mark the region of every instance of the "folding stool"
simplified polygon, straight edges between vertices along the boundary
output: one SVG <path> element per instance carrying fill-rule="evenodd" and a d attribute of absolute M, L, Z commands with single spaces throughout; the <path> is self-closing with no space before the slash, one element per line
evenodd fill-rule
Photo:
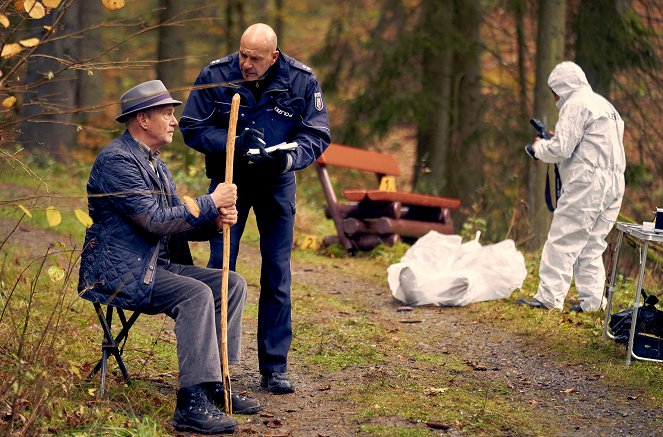
<path fill-rule="evenodd" d="M 130 378 L 126 367 L 122 359 L 123 348 L 126 343 L 130 329 L 141 313 L 135 310 L 127 320 L 123 309 L 106 304 L 106 312 L 105 317 L 100 303 L 93 303 L 97 315 L 103 331 L 103 338 L 101 346 L 102 357 L 88 376 L 86 380 L 90 381 L 97 372 L 101 371 L 101 377 L 99 393 L 100 397 L 103 397 L 105 390 L 105 383 L 108 357 L 112 354 L 115 358 L 123 376 L 125 383 L 130 384 Z M 121 323 L 122 327 L 118 334 L 114 337 L 111 329 L 114 310 L 116 312 Z"/>

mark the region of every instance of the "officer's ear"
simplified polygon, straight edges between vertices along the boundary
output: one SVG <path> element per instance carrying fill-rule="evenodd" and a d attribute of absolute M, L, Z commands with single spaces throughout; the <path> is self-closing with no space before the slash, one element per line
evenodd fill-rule
<path fill-rule="evenodd" d="M 279 52 L 280 51 L 276 50 L 272 53 L 272 61 L 270 65 L 270 66 L 274 64 L 277 60 L 279 56 Z"/>

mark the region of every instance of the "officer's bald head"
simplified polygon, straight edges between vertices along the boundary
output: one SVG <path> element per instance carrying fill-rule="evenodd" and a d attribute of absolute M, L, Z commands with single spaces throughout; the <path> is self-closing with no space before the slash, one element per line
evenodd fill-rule
<path fill-rule="evenodd" d="M 277 46 L 277 36 L 273 29 L 269 25 L 262 23 L 257 23 L 248 27 L 243 34 L 240 41 L 240 46 L 244 43 L 253 47 L 260 47 L 270 52 L 270 53 L 276 50 Z"/>
<path fill-rule="evenodd" d="M 244 80 L 253 81 L 263 78 L 269 67 L 275 63 L 279 55 L 277 48 L 277 37 L 273 29 L 268 25 L 261 23 L 256 23 L 247 28 L 240 39 L 239 55 L 240 67 Z"/>

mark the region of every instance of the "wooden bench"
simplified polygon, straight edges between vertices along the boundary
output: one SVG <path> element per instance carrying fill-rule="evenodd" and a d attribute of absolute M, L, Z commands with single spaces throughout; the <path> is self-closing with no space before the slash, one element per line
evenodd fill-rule
<path fill-rule="evenodd" d="M 392 244 L 402 239 L 413 240 L 432 230 L 447 234 L 454 233 L 450 210 L 460 208 L 460 200 L 429 195 L 396 191 L 394 180 L 401 175 L 397 160 L 391 155 L 337 144 L 331 144 L 315 164 L 327 203 L 326 215 L 333 220 L 337 233 L 336 237 L 325 239 L 325 245 L 336 241 L 348 250 L 370 250 L 379 243 Z M 372 173 L 377 177 L 377 187 L 344 190 L 343 194 L 346 202 L 338 202 L 328 171 L 329 165 Z"/>

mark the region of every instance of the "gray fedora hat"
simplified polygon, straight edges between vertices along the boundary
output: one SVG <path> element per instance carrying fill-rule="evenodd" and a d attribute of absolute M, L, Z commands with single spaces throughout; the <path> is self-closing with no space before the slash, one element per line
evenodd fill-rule
<path fill-rule="evenodd" d="M 177 106 L 183 102 L 173 99 L 166 87 L 160 80 L 152 80 L 137 85 L 126 92 L 120 98 L 120 105 L 121 113 L 115 120 L 121 123 L 126 121 L 131 115 L 152 107 L 170 104 Z"/>

